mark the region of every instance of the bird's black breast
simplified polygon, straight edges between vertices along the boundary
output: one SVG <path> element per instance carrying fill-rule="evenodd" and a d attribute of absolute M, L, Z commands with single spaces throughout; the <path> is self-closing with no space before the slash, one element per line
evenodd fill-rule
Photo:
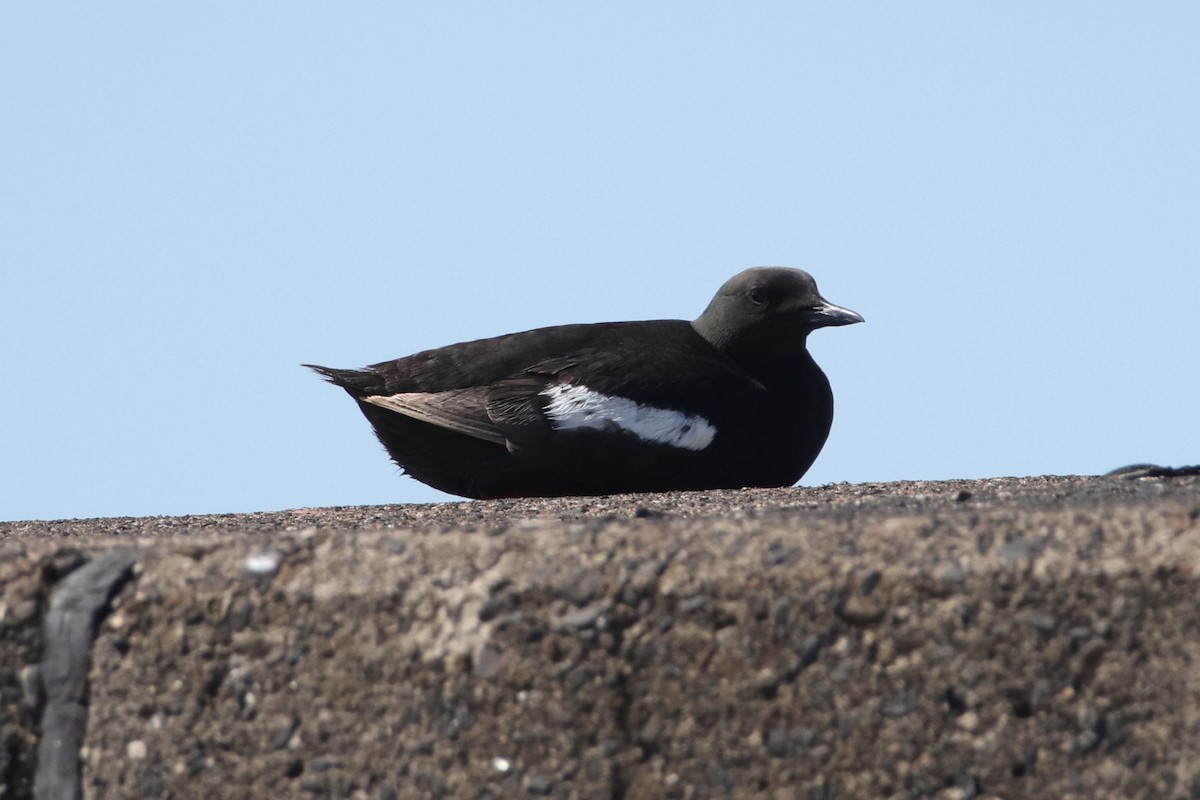
<path fill-rule="evenodd" d="M 736 470 L 748 479 L 744 485 L 765 486 L 789 486 L 799 480 L 815 460 L 827 439 L 833 419 L 833 397 L 828 379 L 808 353 L 781 362 L 759 366 L 753 372 L 767 390 L 755 398 L 755 408 L 728 422 L 735 435 L 728 440 L 731 461 L 741 461 Z"/>

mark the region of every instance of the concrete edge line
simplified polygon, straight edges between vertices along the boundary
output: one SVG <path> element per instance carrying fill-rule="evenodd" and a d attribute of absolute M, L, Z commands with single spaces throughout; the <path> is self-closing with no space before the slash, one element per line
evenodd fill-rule
<path fill-rule="evenodd" d="M 87 681 L 90 649 L 105 608 L 117 590 L 130 577 L 138 556 L 135 551 L 123 549 L 94 558 L 73 572 L 53 591 L 44 624 L 45 647 L 40 669 L 44 700 L 34 785 L 35 800 L 79 800 L 82 796 L 80 756 L 87 715 Z"/>

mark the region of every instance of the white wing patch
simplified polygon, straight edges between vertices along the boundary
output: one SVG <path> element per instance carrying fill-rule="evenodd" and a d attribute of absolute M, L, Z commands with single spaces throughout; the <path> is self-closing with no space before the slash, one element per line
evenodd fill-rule
<path fill-rule="evenodd" d="M 703 417 L 670 409 L 640 404 L 630 399 L 596 392 L 583 385 L 559 384 L 545 388 L 540 394 L 548 398 L 546 412 L 555 430 L 584 429 L 629 431 L 645 441 L 698 451 L 707 447 L 714 439 L 717 429 Z"/>

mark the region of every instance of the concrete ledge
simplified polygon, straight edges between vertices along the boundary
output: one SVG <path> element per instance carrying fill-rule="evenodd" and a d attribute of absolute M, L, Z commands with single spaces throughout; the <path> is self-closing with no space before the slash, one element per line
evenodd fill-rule
<path fill-rule="evenodd" d="M 300 511 L 225 517 L 0 524 L 1 798 L 31 797 L 43 700 L 36 667 L 46 655 L 44 615 L 61 580 L 97 557 L 130 548 L 137 555 L 134 576 L 117 589 L 91 647 L 82 766 L 83 796 L 101 798 L 761 797 L 776 800 L 847 797 L 1188 797 L 1200 792 L 1200 581 L 1200 478 L 1163 476 L 1135 478 L 1048 478 L 820 487 L 811 489 Z"/>

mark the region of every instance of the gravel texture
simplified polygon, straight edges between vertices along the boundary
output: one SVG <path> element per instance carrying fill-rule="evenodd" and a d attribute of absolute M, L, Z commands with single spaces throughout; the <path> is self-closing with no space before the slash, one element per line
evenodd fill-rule
<path fill-rule="evenodd" d="M 1111 477 L 1057 477 L 827 486 L 817 488 L 301 510 L 243 515 L 2 523 L 0 536 L 0 798 L 30 797 L 47 687 L 42 686 L 46 610 L 67 575 L 109 553 L 136 552 L 134 575 L 117 586 L 91 649 L 81 786 L 85 797 L 614 798 L 1067 798 L 1200 796 L 1200 626 L 1200 476 L 1144 470 Z"/>

